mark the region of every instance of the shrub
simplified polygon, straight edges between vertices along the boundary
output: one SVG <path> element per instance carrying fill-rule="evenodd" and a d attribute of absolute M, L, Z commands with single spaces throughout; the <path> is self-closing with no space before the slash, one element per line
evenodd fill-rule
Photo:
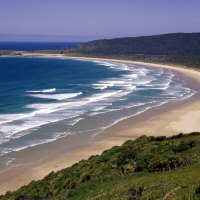
<path fill-rule="evenodd" d="M 178 135 L 174 135 L 168 138 L 169 140 L 172 139 L 178 139 L 183 137 L 184 136 L 183 133 L 179 133 Z"/>
<path fill-rule="evenodd" d="M 133 173 L 135 170 L 135 166 L 133 162 L 133 164 L 129 163 L 130 164 L 126 164 L 122 166 L 122 173 L 125 174 Z"/>
<path fill-rule="evenodd" d="M 188 164 L 190 160 L 188 157 L 184 157 L 184 158 L 176 156 L 173 156 L 169 157 L 163 157 L 157 158 L 155 157 L 152 159 L 147 167 L 148 171 L 151 172 L 166 171 L 176 169 L 181 166 L 184 166 Z"/>
<path fill-rule="evenodd" d="M 193 132 L 187 135 L 194 136 L 199 136 L 200 134 L 200 132 Z"/>
<path fill-rule="evenodd" d="M 127 199 L 130 200 L 140 200 L 142 195 L 142 193 L 144 190 L 144 188 L 143 187 L 139 187 L 138 189 L 134 186 L 133 186 L 128 190 L 127 195 Z"/>
<path fill-rule="evenodd" d="M 174 150 L 173 148 L 174 152 L 181 152 L 186 151 L 194 147 L 195 147 L 197 142 L 193 140 L 188 142 L 181 141 L 180 145 L 176 147 L 174 147 Z"/>
<path fill-rule="evenodd" d="M 89 173 L 85 172 L 82 174 L 81 173 L 80 182 L 83 183 L 86 181 L 90 180 L 91 179 L 91 175 Z"/>
<path fill-rule="evenodd" d="M 200 195 L 200 185 L 195 189 L 195 193 L 199 195 Z"/>
<path fill-rule="evenodd" d="M 166 136 L 157 136 L 159 137 L 155 137 L 155 141 L 162 141 L 166 140 Z"/>
<path fill-rule="evenodd" d="M 131 159 L 132 160 L 135 159 L 138 155 L 140 150 L 139 147 L 136 146 L 135 149 L 133 146 L 132 148 L 130 147 L 122 148 L 121 153 L 120 152 L 117 158 L 117 165 L 120 165 L 129 163 Z"/>

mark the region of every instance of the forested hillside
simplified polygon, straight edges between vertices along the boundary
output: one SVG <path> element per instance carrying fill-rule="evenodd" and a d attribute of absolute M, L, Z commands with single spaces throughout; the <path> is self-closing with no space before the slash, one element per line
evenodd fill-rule
<path fill-rule="evenodd" d="M 151 36 L 131 37 L 111 39 L 97 40 L 82 44 L 71 50 L 71 52 L 89 54 L 111 55 L 114 54 L 134 54 L 157 55 L 200 55 L 200 33 L 174 33 L 170 34 L 158 35 Z"/>

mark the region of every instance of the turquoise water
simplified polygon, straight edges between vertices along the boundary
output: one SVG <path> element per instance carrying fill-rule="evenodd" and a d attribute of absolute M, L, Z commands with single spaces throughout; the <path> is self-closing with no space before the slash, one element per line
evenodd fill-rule
<path fill-rule="evenodd" d="M 179 101 L 189 97 L 195 93 L 195 91 L 184 86 L 183 81 L 168 70 L 149 68 L 142 66 L 124 64 L 113 62 L 89 61 L 68 59 L 64 59 L 28 57 L 1 57 L 0 62 L 0 155 L 19 150 L 32 146 L 53 141 L 61 137 L 72 134 L 83 134 L 89 131 L 97 132 L 113 124 L 122 119 L 142 112 L 152 107 L 160 105 L 167 102 L 175 101 Z"/>

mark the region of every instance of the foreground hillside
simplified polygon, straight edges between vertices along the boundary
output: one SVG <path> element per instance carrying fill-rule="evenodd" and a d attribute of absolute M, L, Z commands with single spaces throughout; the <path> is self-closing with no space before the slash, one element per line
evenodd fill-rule
<path fill-rule="evenodd" d="M 111 149 L 106 151 L 101 155 L 92 156 L 87 160 L 83 160 L 73 166 L 55 173 L 53 172 L 40 181 L 33 181 L 28 185 L 14 192 L 9 192 L 4 196 L 0 197 L 1 200 L 38 200 L 42 199 L 57 200 L 72 199 L 76 200 L 93 199 L 127 199 L 131 200 L 148 199 L 200 199 L 200 133 L 193 133 L 186 135 L 180 134 L 169 138 L 163 137 L 152 137 L 142 136 L 134 141 L 127 141 L 121 146 L 116 146 Z"/>

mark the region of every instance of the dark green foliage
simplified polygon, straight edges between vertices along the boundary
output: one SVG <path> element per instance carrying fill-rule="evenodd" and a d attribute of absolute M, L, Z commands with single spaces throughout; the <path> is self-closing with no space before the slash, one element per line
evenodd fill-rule
<path fill-rule="evenodd" d="M 81 173 L 80 182 L 83 183 L 86 181 L 89 181 L 91 179 L 91 175 L 89 173 L 86 172 L 82 174 Z M 73 189 L 73 187 L 69 188 L 72 189 Z"/>
<path fill-rule="evenodd" d="M 188 196 L 183 196 L 183 193 L 178 191 L 187 191 L 187 195 L 193 195 L 195 200 L 200 189 L 196 189 L 200 182 L 198 169 L 200 169 L 200 133 L 195 132 L 190 134 L 185 135 L 181 134 L 167 138 L 162 136 L 158 137 L 152 137 L 142 136 L 133 141 L 129 140 L 121 146 L 116 146 L 103 152 L 102 155 L 91 156 L 88 160 L 82 160 L 70 167 L 57 172 L 52 172 L 40 181 L 32 181 L 28 186 L 24 186 L 15 192 L 8 192 L 5 196 L 1 196 L 0 199 L 5 200 L 42 200 L 46 199 L 50 200 L 79 199 L 91 199 L 95 196 L 100 199 L 157 199 L 163 197 L 169 193 L 176 194 L 178 199 L 187 199 Z"/>
<path fill-rule="evenodd" d="M 183 137 L 184 136 L 183 133 L 180 133 L 180 134 L 169 137 L 168 139 L 178 139 Z"/>
<path fill-rule="evenodd" d="M 141 187 L 138 189 L 134 186 L 132 186 L 128 191 L 127 196 L 129 197 L 126 199 L 131 200 L 140 200 L 142 195 L 142 193 L 144 189 L 145 188 Z"/>
<path fill-rule="evenodd" d="M 123 60 L 139 61 L 151 63 L 167 64 L 172 65 L 200 69 L 200 33 L 173 33 L 171 34 L 158 35 L 150 36 L 138 37 L 120 38 L 105 40 L 92 41 L 87 43 L 83 43 L 75 48 L 65 50 L 64 53 L 70 56 L 74 56 L 95 57 L 116 59 Z"/>
<path fill-rule="evenodd" d="M 190 149 L 194 147 L 195 147 L 197 142 L 193 140 L 194 141 L 187 141 L 189 142 L 181 141 L 181 142 L 178 146 L 174 148 L 174 151 L 177 152 L 182 152 Z"/>
<path fill-rule="evenodd" d="M 188 134 L 189 136 L 199 136 L 200 135 L 200 132 L 192 132 L 192 133 Z M 187 136 L 187 135 L 186 135 Z"/>
<path fill-rule="evenodd" d="M 133 37 L 122 38 L 110 39 L 98 40 L 82 44 L 69 51 L 70 52 L 75 53 L 103 55 L 112 55 L 116 54 L 127 55 L 133 54 L 135 55 L 139 54 L 150 55 L 200 55 L 200 33 L 171 33 L 173 34 L 155 35 L 151 36 Z"/>
<path fill-rule="evenodd" d="M 164 141 L 166 138 L 166 136 L 159 136 L 155 138 L 155 141 Z"/>
<path fill-rule="evenodd" d="M 200 195 L 200 186 L 199 186 L 195 189 L 195 193 L 198 195 Z"/>
<path fill-rule="evenodd" d="M 189 164 L 190 159 L 187 157 L 179 158 L 181 157 L 175 156 L 169 156 L 163 157 L 165 156 L 160 157 L 158 156 L 157 158 L 153 158 L 148 165 L 147 168 L 149 172 L 153 172 L 166 171 L 176 169 L 181 166 L 187 166 L 185 165 Z"/>

